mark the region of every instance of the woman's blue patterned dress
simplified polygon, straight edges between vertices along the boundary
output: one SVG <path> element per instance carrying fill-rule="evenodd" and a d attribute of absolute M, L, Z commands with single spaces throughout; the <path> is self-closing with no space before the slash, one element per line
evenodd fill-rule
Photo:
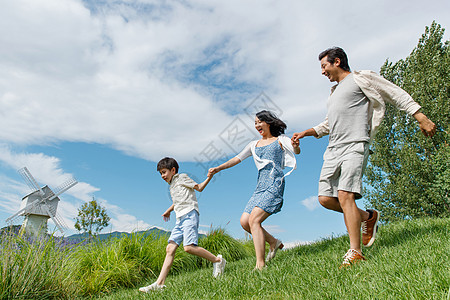
<path fill-rule="evenodd" d="M 277 140 L 268 145 L 255 148 L 255 152 L 260 158 L 269 160 L 273 162 L 266 165 L 266 166 L 259 170 L 256 189 L 243 211 L 250 214 L 254 207 L 256 206 L 262 209 L 269 214 L 274 214 L 280 211 L 283 204 L 283 196 L 285 184 L 284 179 L 284 174 L 282 170 L 283 151 L 277 139 Z"/>

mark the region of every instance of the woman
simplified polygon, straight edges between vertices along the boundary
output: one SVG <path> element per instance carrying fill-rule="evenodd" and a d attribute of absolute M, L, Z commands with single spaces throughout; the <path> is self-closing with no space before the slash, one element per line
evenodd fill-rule
<path fill-rule="evenodd" d="M 257 186 L 244 211 L 241 217 L 240 222 L 243 229 L 252 234 L 255 250 L 257 260 L 255 269 L 261 270 L 275 255 L 277 250 L 283 248 L 283 243 L 268 233 L 260 224 L 270 216 L 280 211 L 283 204 L 283 196 L 285 183 L 283 178 L 290 174 L 296 167 L 296 162 L 294 154 L 300 154 L 299 141 L 294 142 L 283 133 L 287 127 L 285 123 L 274 115 L 272 112 L 263 110 L 257 113 L 255 119 L 255 129 L 261 134 L 261 139 L 250 142 L 237 156 L 219 166 L 209 169 L 208 176 L 212 176 L 222 170 L 227 169 L 236 165 L 248 157 L 253 156 L 258 172 Z M 270 249 L 266 259 L 264 261 L 265 249 L 265 242 L 269 243 Z M 293 168 L 285 175 L 282 170 L 286 167 Z"/>

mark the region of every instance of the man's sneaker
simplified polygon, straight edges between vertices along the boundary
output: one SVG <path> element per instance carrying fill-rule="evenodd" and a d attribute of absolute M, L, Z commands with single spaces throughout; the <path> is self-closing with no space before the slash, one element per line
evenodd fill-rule
<path fill-rule="evenodd" d="M 213 275 L 214 277 L 218 277 L 220 275 L 224 272 L 224 269 L 226 264 L 226 260 L 220 254 L 216 256 L 221 259 L 220 262 L 214 263 L 213 264 Z"/>
<path fill-rule="evenodd" d="M 165 285 L 159 285 L 155 282 L 150 285 L 145 287 L 143 287 L 139 288 L 139 291 L 142 292 L 147 293 L 151 291 L 160 291 L 166 287 Z"/>
<path fill-rule="evenodd" d="M 269 251 L 266 257 L 265 261 L 266 263 L 273 259 L 275 257 L 276 253 L 278 250 L 283 248 L 284 246 L 284 244 L 279 240 L 277 240 L 274 250 L 270 250 L 269 248 Z"/>
<path fill-rule="evenodd" d="M 342 265 L 339 267 L 341 268 L 353 265 L 353 264 L 358 262 L 360 261 L 364 261 L 365 259 L 363 255 L 361 253 L 354 249 L 349 249 L 345 255 L 344 254 L 344 259 Z"/>
<path fill-rule="evenodd" d="M 367 211 L 373 212 L 372 213 L 372 217 L 369 219 L 365 221 L 361 222 L 362 230 L 362 242 L 363 246 L 368 247 L 370 247 L 373 243 L 375 239 L 375 235 L 376 235 L 379 218 L 380 215 L 378 211 L 374 209 L 368 209 Z"/>

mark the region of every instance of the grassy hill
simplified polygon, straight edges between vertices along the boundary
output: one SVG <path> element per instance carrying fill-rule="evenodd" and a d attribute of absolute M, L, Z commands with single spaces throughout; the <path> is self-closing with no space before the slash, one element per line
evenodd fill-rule
<path fill-rule="evenodd" d="M 167 287 L 164 291 L 147 294 L 138 293 L 137 288 L 120 290 L 98 298 L 105 299 L 450 299 L 450 219 L 429 219 L 403 221 L 380 227 L 378 238 L 372 247 L 363 250 L 367 261 L 353 267 L 342 269 L 338 268 L 349 245 L 348 237 L 344 236 L 320 241 L 316 243 L 278 252 L 277 257 L 261 272 L 253 271 L 255 260 L 251 258 L 227 264 L 224 276 L 217 279 L 212 277 L 212 268 L 186 272 L 169 277 L 166 282 Z M 142 286 L 153 282 L 156 278 L 149 278 L 142 283 Z"/>

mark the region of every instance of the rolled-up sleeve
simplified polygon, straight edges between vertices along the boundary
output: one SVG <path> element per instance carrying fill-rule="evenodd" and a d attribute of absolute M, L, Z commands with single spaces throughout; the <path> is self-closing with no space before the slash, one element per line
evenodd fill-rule
<path fill-rule="evenodd" d="M 315 138 L 320 138 L 324 136 L 329 134 L 329 130 L 328 115 L 325 120 L 321 123 L 316 126 L 313 127 L 313 128 L 316 132 L 318 136 Z"/>

